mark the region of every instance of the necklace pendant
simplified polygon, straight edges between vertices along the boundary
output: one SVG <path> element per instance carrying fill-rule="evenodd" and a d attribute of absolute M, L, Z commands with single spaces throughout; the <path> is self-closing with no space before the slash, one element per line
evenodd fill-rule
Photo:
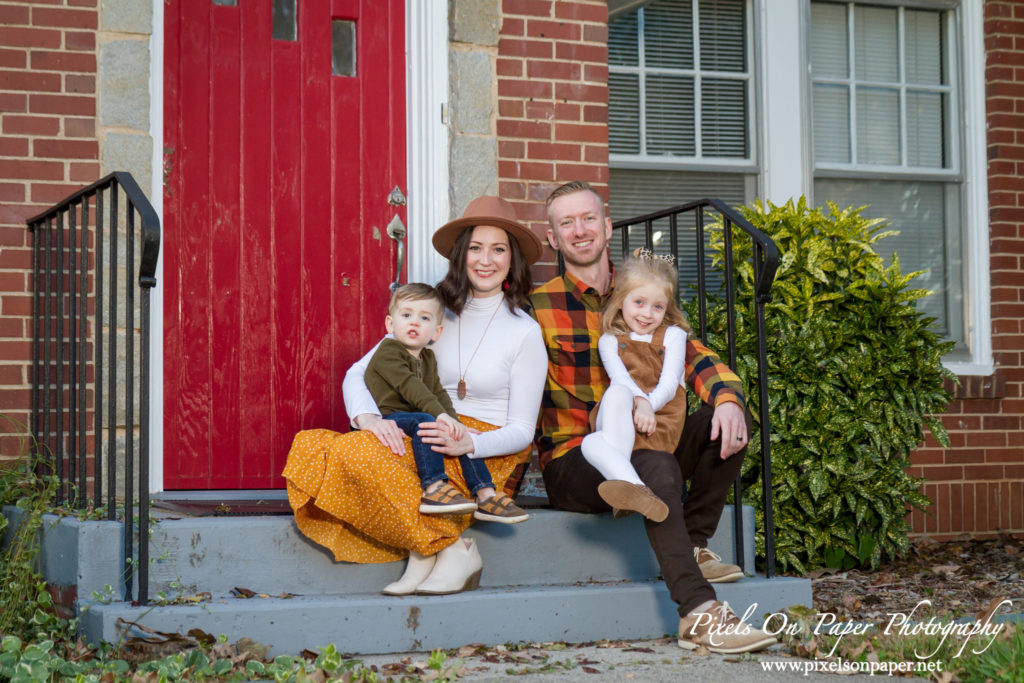
<path fill-rule="evenodd" d="M 464 378 L 460 378 L 460 379 L 457 385 L 457 397 L 461 400 L 466 398 L 467 392 L 466 384 Z"/>

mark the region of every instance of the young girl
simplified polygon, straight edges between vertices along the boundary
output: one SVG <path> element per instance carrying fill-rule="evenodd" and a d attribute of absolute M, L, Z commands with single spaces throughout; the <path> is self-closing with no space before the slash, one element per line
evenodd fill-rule
<path fill-rule="evenodd" d="M 656 522 L 662 522 L 668 514 L 668 506 L 644 484 L 630 462 L 633 449 L 648 449 L 673 452 L 678 444 L 686 413 L 685 387 L 681 385 L 684 370 L 686 335 L 690 328 L 678 306 L 676 295 L 677 274 L 670 257 L 658 256 L 646 249 L 640 249 L 616 271 L 614 291 L 602 313 L 602 335 L 598 344 L 601 359 L 611 383 L 600 401 L 594 422 L 595 430 L 582 441 L 583 456 L 607 479 L 598 486 L 598 493 L 617 513 L 635 511 Z"/>

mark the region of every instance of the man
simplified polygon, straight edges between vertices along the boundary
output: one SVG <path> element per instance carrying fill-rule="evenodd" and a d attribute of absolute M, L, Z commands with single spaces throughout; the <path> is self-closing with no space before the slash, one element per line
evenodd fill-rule
<path fill-rule="evenodd" d="M 642 480 L 667 504 L 670 513 L 662 523 L 645 520 L 645 528 L 673 600 L 680 606 L 680 646 L 690 649 L 703 645 L 716 652 L 736 653 L 760 649 L 775 642 L 775 638 L 742 622 L 727 606 L 718 601 L 710 582 L 735 581 L 744 575 L 738 566 L 724 563 L 705 546 L 718 524 L 729 487 L 740 470 L 750 428 L 738 377 L 698 340 L 687 340 L 685 381 L 705 404 L 686 420 L 679 446 L 674 454 L 649 450 L 634 450 L 631 461 Z M 555 189 L 547 199 L 548 243 L 564 257 L 566 273 L 535 289 L 531 296 L 532 313 L 541 325 L 549 357 L 549 371 L 541 407 L 539 453 L 544 481 L 552 505 L 564 510 L 592 513 L 609 511 L 610 507 L 597 493 L 603 477 L 582 455 L 580 443 L 589 430 L 589 414 L 608 385 L 597 350 L 602 302 L 613 287 L 613 272 L 607 248 L 612 233 L 611 220 L 605 215 L 602 198 L 587 182 L 575 181 Z M 685 505 L 681 502 L 684 481 L 691 481 Z"/>

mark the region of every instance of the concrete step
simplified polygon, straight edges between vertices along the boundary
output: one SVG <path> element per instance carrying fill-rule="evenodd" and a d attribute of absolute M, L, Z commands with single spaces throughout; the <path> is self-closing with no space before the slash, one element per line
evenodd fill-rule
<path fill-rule="evenodd" d="M 454 648 L 473 643 L 492 645 L 505 643 L 654 638 L 678 632 L 678 615 L 662 581 L 641 581 L 552 586 L 544 585 L 486 588 L 447 596 L 305 595 L 290 599 L 268 598 L 239 599 L 220 595 L 203 604 L 137 607 L 124 603 L 96 604 L 81 616 L 87 639 L 115 642 L 122 636 L 117 627 L 118 618 L 162 632 L 184 633 L 196 627 L 215 636 L 225 634 L 232 643 L 243 636 L 271 646 L 271 654 L 297 653 L 305 648 L 316 649 L 332 643 L 343 653 L 371 654 Z M 715 585 L 719 598 L 729 602 L 740 615 L 753 605 L 750 622 L 760 627 L 765 615 L 795 604 L 811 604 L 810 582 L 805 579 L 749 577 L 735 583 Z M 149 634 L 131 629 L 127 636 Z M 535 558 L 534 565 L 541 568 L 544 562 Z"/>
<path fill-rule="evenodd" d="M 269 517 L 214 517 L 163 519 L 152 528 L 151 543 L 150 595 L 206 591 L 215 594 L 228 594 L 236 586 L 262 593 L 333 594 L 375 593 L 401 575 L 405 561 L 367 565 L 335 562 L 329 551 L 313 543 L 297 531 L 292 517 Z M 477 540 L 484 563 L 482 587 L 502 587 L 536 583 L 539 578 L 546 584 L 615 581 L 648 581 L 660 576 L 660 569 L 648 543 L 641 515 L 615 520 L 610 514 L 590 515 L 535 508 L 527 522 L 515 525 L 476 522 L 465 534 Z M 727 507 L 709 547 L 728 561 L 734 562 L 733 507 Z M 754 536 L 753 508 L 745 507 L 745 568 L 746 573 L 753 574 Z"/>

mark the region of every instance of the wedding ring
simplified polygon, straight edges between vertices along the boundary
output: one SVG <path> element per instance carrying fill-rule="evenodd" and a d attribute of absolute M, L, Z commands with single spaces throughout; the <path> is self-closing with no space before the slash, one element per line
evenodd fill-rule
<path fill-rule="evenodd" d="M 744 437 L 740 436 L 736 436 L 736 441 L 740 442 L 744 441 Z"/>

